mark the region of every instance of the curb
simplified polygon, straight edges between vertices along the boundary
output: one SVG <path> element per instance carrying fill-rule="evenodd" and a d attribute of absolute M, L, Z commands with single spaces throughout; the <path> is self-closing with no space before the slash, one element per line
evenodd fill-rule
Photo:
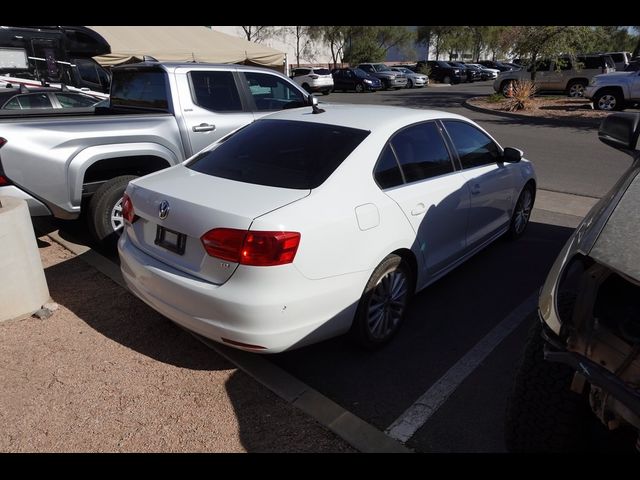
<path fill-rule="evenodd" d="M 514 119 L 520 120 L 524 123 L 529 123 L 542 125 L 546 124 L 549 125 L 583 127 L 587 127 L 595 129 L 599 128 L 602 119 L 564 119 L 540 117 L 536 117 L 509 112 L 498 111 L 484 108 L 468 103 L 470 99 L 466 99 L 462 104 L 464 107 L 477 112 Z"/>
<path fill-rule="evenodd" d="M 284 400 L 313 418 L 359 451 L 365 453 L 414 453 L 410 449 L 363 420 L 277 366 L 258 355 L 230 348 L 189 331 L 194 337 L 225 358 Z M 128 290 L 118 266 L 90 248 L 62 238 L 57 231 L 46 234 L 50 239 L 67 249 L 119 285 Z"/>

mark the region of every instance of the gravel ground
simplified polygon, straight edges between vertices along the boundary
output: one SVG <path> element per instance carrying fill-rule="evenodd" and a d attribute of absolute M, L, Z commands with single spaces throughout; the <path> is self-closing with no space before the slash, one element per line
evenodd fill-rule
<path fill-rule="evenodd" d="M 355 452 L 348 444 L 300 411 L 285 402 L 188 334 L 161 316 L 70 252 L 46 237 L 41 237 L 38 242 L 52 299 L 60 305 L 48 319 L 27 318 L 0 323 L 0 451 L 7 452 Z"/>
<path fill-rule="evenodd" d="M 592 109 L 590 101 L 582 98 L 556 97 L 547 97 L 541 96 L 534 99 L 534 107 L 529 110 L 520 110 L 510 113 L 515 113 L 521 115 L 548 118 L 587 119 L 602 119 L 611 113 Z M 477 97 L 467 100 L 472 105 L 490 110 L 503 111 L 507 111 L 507 100 L 505 99 L 496 102 L 488 101 L 488 97 Z"/>

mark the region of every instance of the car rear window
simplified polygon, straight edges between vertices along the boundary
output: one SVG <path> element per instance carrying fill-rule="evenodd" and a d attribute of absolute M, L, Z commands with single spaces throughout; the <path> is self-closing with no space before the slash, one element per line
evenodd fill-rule
<path fill-rule="evenodd" d="M 320 75 L 329 75 L 330 73 L 331 72 L 327 69 L 313 69 L 313 73 Z"/>
<path fill-rule="evenodd" d="M 168 109 L 168 94 L 165 73 L 161 70 L 126 69 L 113 69 L 113 78 L 110 97 L 112 106 L 117 107 L 139 107 L 167 111 Z"/>
<path fill-rule="evenodd" d="M 367 136 L 370 132 L 363 130 L 338 126 L 307 122 L 263 119 L 255 122 L 240 130 L 212 149 L 202 153 L 186 166 L 191 169 L 205 174 L 242 182 L 277 187 L 296 189 L 313 189 L 322 184 L 344 160 Z"/>

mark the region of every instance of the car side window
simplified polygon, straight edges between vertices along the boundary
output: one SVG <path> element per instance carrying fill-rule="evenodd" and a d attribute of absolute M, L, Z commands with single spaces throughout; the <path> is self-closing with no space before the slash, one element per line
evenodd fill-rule
<path fill-rule="evenodd" d="M 99 100 L 86 96 L 72 93 L 68 94 L 64 93 L 56 93 L 54 94 L 62 107 L 63 108 L 76 108 L 87 107 L 95 105 Z"/>
<path fill-rule="evenodd" d="M 444 120 L 443 122 L 457 152 L 463 168 L 466 169 L 494 163 L 498 161 L 500 157 L 500 149 L 494 141 L 484 133 L 474 126 L 462 121 L 448 120 Z"/>
<path fill-rule="evenodd" d="M 46 93 L 38 93 L 36 94 L 31 94 L 19 95 L 10 100 L 4 105 L 3 109 L 23 109 L 46 108 L 53 108 L 51 103 Z"/>
<path fill-rule="evenodd" d="M 269 74 L 253 72 L 246 72 L 245 76 L 247 80 L 250 92 L 255 102 L 257 111 L 281 110 L 287 108 L 299 107 L 305 104 L 303 94 L 282 78 Z"/>
<path fill-rule="evenodd" d="M 406 128 L 395 134 L 391 141 L 407 183 L 434 177 L 452 172 L 454 168 L 443 138 L 434 122 L 426 122 Z"/>
<path fill-rule="evenodd" d="M 382 189 L 390 188 L 404 183 L 398 162 L 390 144 L 387 144 L 382 152 L 374 169 L 374 177 L 378 186 Z"/>
<path fill-rule="evenodd" d="M 243 110 L 238 91 L 233 76 L 233 72 L 221 71 L 192 71 L 189 73 L 192 89 L 192 97 L 195 104 L 205 109 L 218 112 L 234 112 Z"/>

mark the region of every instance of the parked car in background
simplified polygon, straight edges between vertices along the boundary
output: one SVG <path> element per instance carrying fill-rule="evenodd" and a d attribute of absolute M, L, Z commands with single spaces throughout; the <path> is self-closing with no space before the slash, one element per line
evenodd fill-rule
<path fill-rule="evenodd" d="M 334 83 L 331 72 L 327 68 L 313 67 L 301 67 L 293 69 L 291 79 L 310 93 L 317 92 L 321 92 L 325 95 L 329 95 L 334 87 Z"/>
<path fill-rule="evenodd" d="M 404 88 L 407 83 L 407 78 L 403 73 L 391 70 L 392 69 L 383 63 L 360 63 L 357 67 L 371 75 L 377 77 L 382 82 L 383 88 L 388 89 L 392 88 L 397 89 Z"/>
<path fill-rule="evenodd" d="M 451 62 L 447 62 L 451 67 L 456 68 L 461 70 L 461 72 L 466 72 L 466 82 L 473 82 L 481 79 L 481 75 L 478 70 L 463 63 L 459 62 L 449 61 Z"/>
<path fill-rule="evenodd" d="M 629 52 L 605 52 L 604 55 L 610 55 L 615 65 L 616 71 L 624 71 L 631 61 L 633 55 Z"/>
<path fill-rule="evenodd" d="M 497 78 L 498 73 L 499 74 L 500 70 L 486 67 L 482 65 L 474 63 L 465 63 L 466 67 L 471 67 L 475 69 L 480 73 L 480 80 L 484 80 L 483 81 Z"/>
<path fill-rule="evenodd" d="M 429 285 L 503 235 L 517 238 L 524 234 L 535 198 L 536 182 L 533 167 L 516 148 L 502 148 L 487 132 L 467 118 L 446 112 L 385 106 L 326 104 L 318 115 L 305 108 L 272 114 L 232 134 L 186 162 L 128 183 L 123 202 L 123 217 L 127 225 L 118 245 L 123 276 L 131 291 L 169 319 L 212 340 L 246 351 L 272 353 L 293 349 L 350 331 L 359 344 L 370 349 L 382 346 L 399 330 L 411 295 Z"/>
<path fill-rule="evenodd" d="M 640 102 L 640 71 L 626 71 L 624 72 L 616 72 L 603 75 L 597 75 L 592 78 L 590 84 L 585 88 L 584 96 L 589 99 L 593 100 L 594 109 L 611 111 L 612 110 L 622 110 L 626 107 Z"/>
<path fill-rule="evenodd" d="M 81 108 L 94 106 L 102 99 L 80 93 L 52 88 L 46 88 L 28 89 L 23 87 L 21 88 L 0 88 L 0 109 L 7 110 L 53 109 L 72 108 Z"/>
<path fill-rule="evenodd" d="M 367 91 L 374 91 L 381 90 L 383 87 L 382 82 L 377 78 L 358 68 L 341 68 L 332 70 L 332 75 L 334 82 L 334 89 L 342 91 L 353 90 L 359 93 Z"/>
<path fill-rule="evenodd" d="M 610 56 L 601 54 L 578 55 L 574 58 L 566 56 L 553 60 L 547 59 L 537 61 L 535 80 L 539 91 L 553 91 L 564 92 L 571 97 L 582 97 L 585 89 L 593 77 L 602 73 L 610 73 L 615 71 L 615 66 Z M 532 66 L 530 65 L 525 68 L 500 73 L 492 86 L 496 92 L 506 93 L 511 83 L 520 80 L 530 80 Z"/>
<path fill-rule="evenodd" d="M 143 62 L 114 68 L 109 106 L 105 108 L 43 109 L 26 113 L 22 111 L 0 110 L 0 194 L 26 199 L 32 216 L 52 215 L 62 219 L 75 219 L 84 211 L 91 232 L 97 240 L 111 243 L 123 228 L 122 195 L 128 182 L 136 177 L 180 163 L 225 135 L 275 111 L 308 105 L 310 95 L 289 78 L 273 70 L 251 66 L 197 63 Z"/>
<path fill-rule="evenodd" d="M 425 86 L 429 84 L 429 80 L 428 76 L 423 74 L 417 73 L 404 66 L 395 66 L 390 68 L 391 70 L 399 72 L 403 74 L 407 77 L 407 81 L 406 88 L 421 87 Z"/>
<path fill-rule="evenodd" d="M 510 65 L 507 65 L 503 63 L 498 61 L 488 60 L 477 61 L 478 65 L 479 64 L 486 67 L 499 70 L 501 72 L 509 71 L 514 70 L 514 67 Z M 520 64 L 519 67 L 521 67 Z"/>
<path fill-rule="evenodd" d="M 636 71 L 640 70 L 640 60 L 631 60 L 624 70 L 625 71 Z"/>
<path fill-rule="evenodd" d="M 638 448 L 637 440 L 640 433 L 640 241 L 640 217 L 637 212 L 640 202 L 640 151 L 637 146 L 640 133 L 640 113 L 611 114 L 603 120 L 599 132 L 600 141 L 632 156 L 632 164 L 615 185 L 589 212 L 568 240 L 555 261 L 540 292 L 536 321 L 531 331 L 519 365 L 508 404 L 505 425 L 505 443 L 510 452 L 544 452 L 557 454 L 569 451 L 602 451 L 602 445 L 631 453 Z"/>
<path fill-rule="evenodd" d="M 455 84 L 466 82 L 467 78 L 466 69 L 452 67 L 448 62 L 442 61 L 427 61 L 426 65 L 430 70 L 430 79 L 435 80 L 442 83 Z M 418 68 L 426 63 L 418 61 L 417 68 Z"/>

